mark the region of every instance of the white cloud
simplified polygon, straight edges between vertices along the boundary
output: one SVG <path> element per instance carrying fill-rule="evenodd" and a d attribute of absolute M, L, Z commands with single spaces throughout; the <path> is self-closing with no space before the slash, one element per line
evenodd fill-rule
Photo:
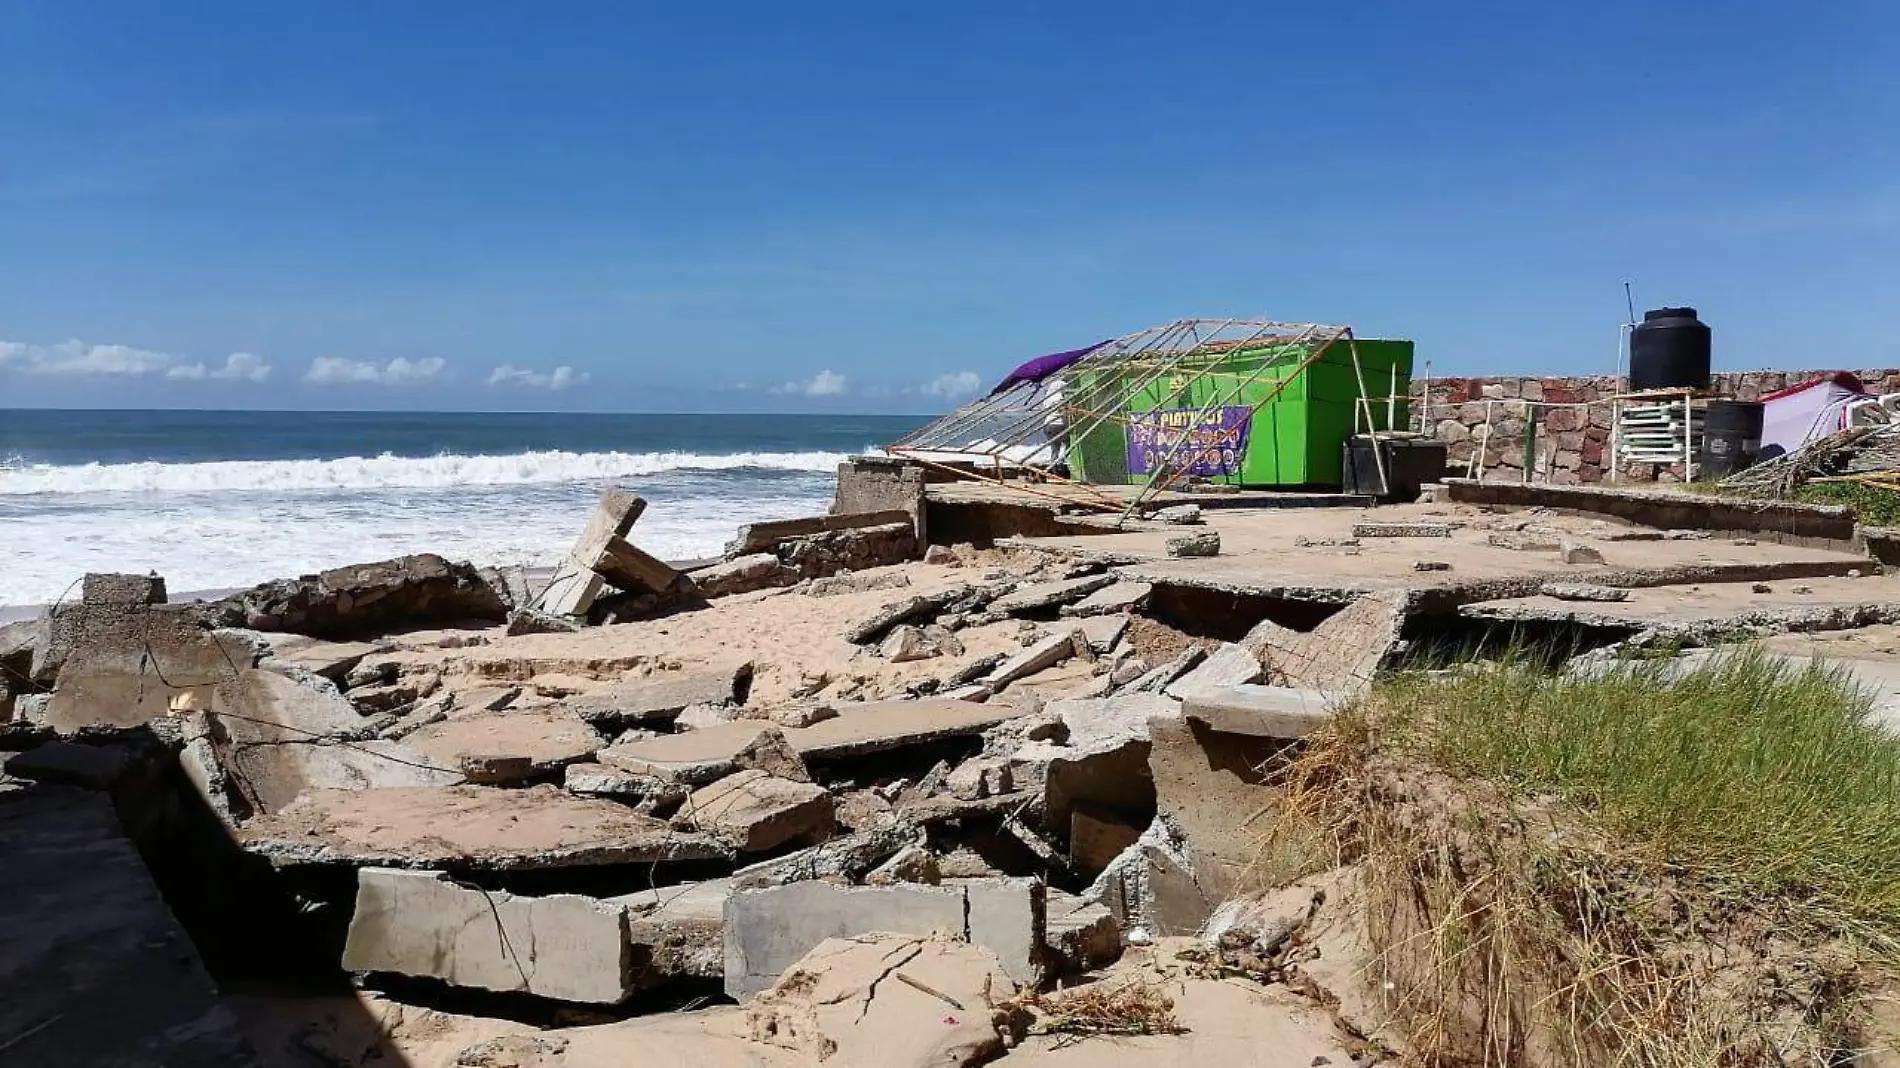
<path fill-rule="evenodd" d="M 113 344 L 90 344 L 74 339 L 48 346 L 14 342 L 0 342 L 0 368 L 10 368 L 37 375 L 82 377 L 139 377 L 157 375 L 176 380 L 198 381 L 207 379 L 263 382 L 272 370 L 261 358 L 249 353 L 232 353 L 221 367 L 210 368 L 201 362 L 188 362 L 180 355 Z"/>
<path fill-rule="evenodd" d="M 849 381 L 847 376 L 826 369 L 819 372 L 805 382 L 790 382 L 768 389 L 769 393 L 799 395 L 811 397 L 822 397 L 844 395 L 849 389 Z"/>
<path fill-rule="evenodd" d="M 313 360 L 305 376 L 307 382 L 325 385 L 370 384 L 393 386 L 425 383 L 439 378 L 446 367 L 446 361 L 439 357 L 430 357 L 412 361 L 398 356 L 384 365 L 335 357 L 319 357 Z"/>
<path fill-rule="evenodd" d="M 173 366 L 166 371 L 166 378 L 185 380 L 213 380 L 263 382 L 269 378 L 273 367 L 254 354 L 240 352 L 228 355 L 223 366 L 216 368 L 208 368 L 202 363 L 181 364 Z"/>
<path fill-rule="evenodd" d="M 585 372 L 576 372 L 572 367 L 564 365 L 556 367 L 552 372 L 542 373 L 506 364 L 495 368 L 487 380 L 490 386 L 511 385 L 556 391 L 587 382 L 590 376 Z"/>
<path fill-rule="evenodd" d="M 982 388 L 983 380 L 976 372 L 966 370 L 941 375 L 921 386 L 918 391 L 925 395 L 954 400 L 974 395 Z"/>

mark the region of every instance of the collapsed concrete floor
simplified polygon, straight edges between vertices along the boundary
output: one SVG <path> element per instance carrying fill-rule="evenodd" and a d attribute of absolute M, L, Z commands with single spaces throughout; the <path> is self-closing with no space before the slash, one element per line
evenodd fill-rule
<path fill-rule="evenodd" d="M 1185 508 L 1121 531 L 1011 533 L 1009 514 L 986 519 L 987 545 L 922 545 L 888 514 L 744 532 L 728 561 L 689 572 L 629 558 L 626 539 L 641 506 L 623 494 L 577 547 L 571 574 L 599 576 L 555 614 L 525 585 L 424 557 L 261 588 L 212 607 L 167 604 L 161 581 L 100 575 L 46 620 L 2 628 L 0 851 L 45 860 L 9 869 L 0 972 L 38 991 L 0 1011 L 4 1063 L 53 1063 L 85 1035 L 131 1043 L 119 1064 L 290 1064 L 371 1064 L 378 1049 L 416 1065 L 616 1063 L 630 1048 L 704 1063 L 805 1064 L 842 1050 L 847 1064 L 1103 1061 L 1106 1052 L 1027 1035 L 1001 1020 L 1032 991 L 1142 976 L 1170 992 L 1187 1034 L 1145 1036 L 1112 1056 L 1285 1065 L 1382 1057 L 1353 1008 L 1377 1001 L 1363 975 L 1338 962 L 1299 985 L 1205 978 L 1180 966 L 1242 913 L 1282 899 L 1253 854 L 1276 802 L 1270 768 L 1384 670 L 1437 666 L 1531 639 L 1565 657 L 1611 646 L 1704 644 L 1764 635 L 1777 653 L 1842 655 L 1875 680 L 1899 657 L 1900 586 L 1853 542 L 1766 530 L 1644 526 L 1580 493 L 1559 507 L 1457 500 L 1377 509 Z M 110 1008 L 155 982 L 149 950 L 177 945 L 170 998 L 130 1017 Z M 65 897 L 124 899 L 109 916 L 59 909 Z"/>

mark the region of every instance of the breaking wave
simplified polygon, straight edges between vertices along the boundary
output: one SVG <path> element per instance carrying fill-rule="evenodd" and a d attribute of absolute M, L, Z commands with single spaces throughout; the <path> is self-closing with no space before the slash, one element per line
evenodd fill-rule
<path fill-rule="evenodd" d="M 150 462 L 82 465 L 0 464 L 0 496 L 102 493 L 205 493 L 253 491 L 281 492 L 549 484 L 652 475 L 676 471 L 739 471 L 750 470 L 831 473 L 847 454 L 818 452 L 744 452 L 729 454 L 529 451 L 507 455 L 444 454 L 427 457 L 382 456 L 262 461 L 214 461 L 195 463 Z"/>

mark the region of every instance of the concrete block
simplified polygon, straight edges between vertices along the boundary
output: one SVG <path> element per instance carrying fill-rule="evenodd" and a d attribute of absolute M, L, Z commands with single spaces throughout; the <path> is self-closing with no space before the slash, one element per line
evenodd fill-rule
<path fill-rule="evenodd" d="M 589 521 L 533 607 L 555 615 L 584 616 L 602 589 L 603 579 L 597 570 L 611 543 L 626 536 L 646 508 L 645 500 L 626 488 L 612 487 L 604 491 Z"/>
<path fill-rule="evenodd" d="M 716 879 L 662 888 L 609 899 L 613 903 L 625 906 L 629 912 L 628 937 L 636 948 L 636 969 L 632 985 L 643 989 L 677 977 L 720 979 L 724 973 L 724 914 L 726 901 L 733 891 L 732 879 Z"/>
<path fill-rule="evenodd" d="M 1302 738 L 1331 720 L 1335 710 L 1347 697 L 1341 694 L 1288 687 L 1252 685 L 1203 688 L 1186 695 L 1182 707 L 1183 715 L 1218 732 L 1287 740 Z"/>
<path fill-rule="evenodd" d="M 455 986 L 531 994 L 567 1001 L 614 1005 L 632 993 L 633 957 L 625 906 L 579 895 L 528 897 L 455 885 L 445 873 L 373 868 L 359 870 L 357 898 L 342 960 L 345 970 L 436 978 Z"/>
<path fill-rule="evenodd" d="M 878 932 L 921 935 L 939 932 L 993 950 L 1007 975 L 1017 983 L 1036 983 L 1041 977 L 1040 949 L 1044 936 L 1043 888 L 1029 879 L 998 879 L 937 886 L 906 884 L 883 887 L 845 887 L 815 880 L 766 889 L 736 891 L 727 901 L 725 923 L 725 987 L 727 995 L 744 1000 L 770 987 L 785 970 L 826 939 L 856 937 Z"/>
<path fill-rule="evenodd" d="M 983 680 L 994 689 L 998 689 L 1065 661 L 1076 654 L 1075 632 L 1064 630 L 1037 641 L 1022 652 L 1003 661 Z"/>
<path fill-rule="evenodd" d="M 1219 532 L 1211 529 L 1167 538 L 1165 545 L 1167 556 L 1179 558 L 1216 557 L 1220 553 L 1221 541 Z"/>
<path fill-rule="evenodd" d="M 157 575 L 89 573 L 82 577 L 81 603 L 88 606 L 135 606 L 165 604 L 168 600 L 165 580 Z"/>
<path fill-rule="evenodd" d="M 1117 577 L 1111 574 L 1102 574 L 1022 587 L 994 600 L 989 607 L 990 611 L 1004 615 L 1019 615 L 1051 609 L 1079 601 L 1091 594 L 1117 584 Z"/>
<path fill-rule="evenodd" d="M 568 710 L 587 722 L 609 728 L 620 728 L 647 722 L 671 720 L 687 707 L 696 704 L 743 704 L 753 675 L 753 665 L 748 660 L 701 671 L 656 674 L 640 680 L 621 682 L 566 698 L 563 703 Z"/>
<path fill-rule="evenodd" d="M 790 584 L 792 580 L 792 573 L 783 567 L 777 556 L 767 551 L 745 555 L 693 572 L 690 577 L 701 596 L 708 598 L 730 596 Z"/>
<path fill-rule="evenodd" d="M 764 852 L 795 839 L 827 835 L 834 827 L 834 802 L 828 791 L 818 785 L 782 779 L 756 769 L 739 772 L 694 792 L 685 804 L 684 815 L 700 828 L 731 843 L 742 852 Z"/>
<path fill-rule="evenodd" d="M 1095 592 L 1075 603 L 1063 606 L 1061 615 L 1083 618 L 1102 615 L 1122 615 L 1138 609 L 1144 605 L 1152 593 L 1152 584 L 1138 581 L 1119 581 Z"/>
<path fill-rule="evenodd" d="M 1368 690 L 1388 656 L 1399 650 L 1406 611 L 1403 595 L 1370 595 L 1361 597 L 1321 622 L 1317 627 L 1268 652 L 1266 664 L 1270 681 L 1299 688 L 1357 694 Z"/>

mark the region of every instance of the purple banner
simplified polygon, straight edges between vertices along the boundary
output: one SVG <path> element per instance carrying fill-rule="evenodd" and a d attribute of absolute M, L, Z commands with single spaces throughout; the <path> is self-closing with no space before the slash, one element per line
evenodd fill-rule
<path fill-rule="evenodd" d="M 1130 412 L 1127 437 L 1128 468 L 1131 474 L 1160 474 L 1164 463 L 1170 472 L 1183 472 L 1201 477 L 1239 474 L 1248 441 L 1252 410 L 1246 407 L 1224 407 L 1215 409 L 1161 409 L 1143 412 Z"/>

